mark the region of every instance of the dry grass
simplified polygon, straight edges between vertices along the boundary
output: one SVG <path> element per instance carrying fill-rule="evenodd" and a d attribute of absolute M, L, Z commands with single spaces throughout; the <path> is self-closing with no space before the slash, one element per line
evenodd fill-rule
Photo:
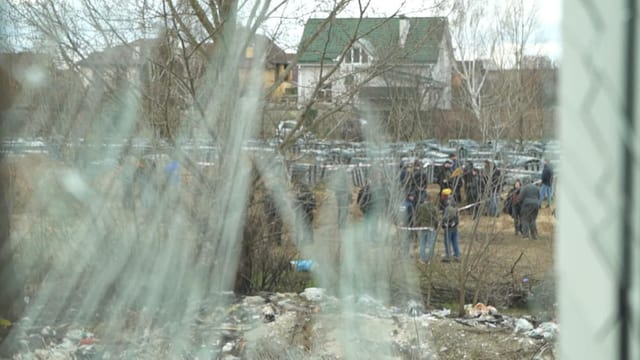
<path fill-rule="evenodd" d="M 469 258 L 476 258 L 478 263 L 465 267 L 471 274 L 468 284 L 469 298 L 489 302 L 508 302 L 505 298 L 512 292 L 540 282 L 552 282 L 555 220 L 551 215 L 551 209 L 541 209 L 538 218 L 539 239 L 534 241 L 514 236 L 512 217 L 502 214 L 497 218 L 482 217 L 475 234 L 476 240 Z M 83 210 L 83 205 L 75 203 L 72 197 L 65 192 L 54 172 L 65 168 L 62 164 L 40 155 L 7 158 L 3 167 L 3 180 L 8 190 L 14 222 L 12 238 L 22 241 L 34 241 L 43 256 L 48 249 L 55 248 L 58 240 L 63 241 L 67 231 L 53 215 L 60 214 L 60 207 L 51 208 L 51 204 L 64 204 L 64 214 L 73 214 Z M 426 281 L 432 286 L 431 305 L 439 306 L 447 302 L 452 302 L 459 282 L 461 264 L 437 262 L 430 266 L 418 264 L 417 244 L 414 244 L 413 259 L 402 259 L 397 252 L 393 244 L 379 244 L 375 246 L 365 246 L 365 251 L 358 256 L 365 262 L 370 263 L 377 273 L 371 274 L 370 278 L 385 281 L 395 296 L 410 296 L 421 291 L 424 296 L 428 289 Z M 298 254 L 311 254 L 338 277 L 343 247 L 336 225 L 335 200 L 332 194 L 321 187 L 316 189 L 318 207 L 314 223 L 316 244 L 298 249 Z M 191 221 L 202 221 L 198 215 L 206 214 L 207 201 L 190 171 L 184 171 L 182 186 L 184 193 L 182 197 L 182 206 L 193 215 Z M 118 214 L 121 193 L 118 168 L 90 182 L 91 188 L 103 199 L 107 199 L 114 214 Z M 473 231 L 473 221 L 468 214 L 462 214 L 460 228 L 460 245 L 463 253 L 469 246 Z M 349 218 L 350 224 L 360 224 L 362 215 L 355 201 L 358 189 L 354 187 Z M 436 253 L 439 257 L 445 253 L 441 231 L 436 242 Z M 430 199 L 436 199 L 438 186 L 429 186 Z M 285 226 L 284 240 L 293 238 Z M 126 221 L 125 217 L 115 216 L 114 221 Z M 285 258 L 296 257 L 295 250 L 292 255 L 288 250 Z M 528 285 L 521 282 L 523 278 L 529 279 Z M 24 249 L 34 249 L 33 245 L 27 245 Z M 411 278 L 412 273 L 417 273 L 418 278 Z M 69 225 L 70 219 L 61 224 Z M 392 229 L 392 239 L 396 239 Z"/>
<path fill-rule="evenodd" d="M 540 284 L 553 284 L 553 274 L 555 220 L 551 214 L 551 209 L 544 208 L 540 210 L 537 223 L 539 235 L 537 240 L 525 239 L 514 234 L 513 219 L 502 212 L 498 218 L 481 217 L 474 236 L 473 230 L 474 222 L 470 215 L 463 212 L 459 229 L 460 250 L 464 254 L 471 242 L 471 237 L 476 236 L 471 252 L 467 255 L 470 262 L 465 268 L 470 274 L 467 284 L 467 301 L 484 301 L 499 306 L 522 306 L 530 300 L 527 296 L 530 287 Z M 384 273 L 389 277 L 389 290 L 397 300 L 403 300 L 420 292 L 425 300 L 429 297 L 429 305 L 436 307 L 455 303 L 460 281 L 462 263 L 443 263 L 436 261 L 429 265 L 423 265 L 418 262 L 418 242 L 414 241 L 411 259 L 404 259 L 395 252 L 393 242 L 398 240 L 393 228 L 391 234 L 391 244 L 375 245 L 358 257 L 364 262 L 380 259 L 380 253 L 385 252 L 392 255 L 385 257 L 387 263 L 372 267 L 372 271 Z M 335 227 L 335 203 L 332 197 L 328 196 L 324 207 L 319 207 L 319 214 L 315 227 L 324 246 L 332 249 L 323 254 L 333 253 L 334 259 L 322 259 L 338 267 L 341 248 L 339 233 Z M 358 189 L 354 189 L 349 219 L 353 225 L 362 222 L 362 215 L 355 201 Z M 439 231 L 435 250 L 437 259 L 444 255 L 443 233 Z M 438 188 L 436 184 L 428 188 L 430 199 L 436 199 Z M 546 306 L 552 306 L 554 301 L 552 290 L 544 302 Z M 420 279 L 411 278 L 416 274 Z"/>

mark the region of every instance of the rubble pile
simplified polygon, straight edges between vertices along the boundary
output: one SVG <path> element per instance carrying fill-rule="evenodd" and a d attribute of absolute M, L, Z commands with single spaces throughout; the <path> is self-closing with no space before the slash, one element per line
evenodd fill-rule
<path fill-rule="evenodd" d="M 51 360 L 82 359 L 209 359 L 297 358 L 320 359 L 370 358 L 383 359 L 445 359 L 455 357 L 459 349 L 454 349 L 439 337 L 439 333 L 460 336 L 471 341 L 471 335 L 465 335 L 469 328 L 475 332 L 499 331 L 527 351 L 543 349 L 551 354 L 559 328 L 555 322 L 539 322 L 530 317 L 513 317 L 501 314 L 496 308 L 479 304 L 467 306 L 467 316 L 453 319 L 449 309 L 426 311 L 421 301 L 409 301 L 405 306 L 387 306 L 369 295 L 354 295 L 339 299 L 318 288 L 310 288 L 301 293 L 269 293 L 237 299 L 229 293 L 227 301 L 210 301 L 191 306 L 183 320 L 172 322 L 158 322 L 147 309 L 140 310 L 133 320 L 123 321 L 127 326 L 116 331 L 110 319 L 95 323 L 38 324 L 26 317 L 11 326 L 9 337 L 5 339 L 0 358 Z M 482 348 L 486 344 L 476 344 Z"/>

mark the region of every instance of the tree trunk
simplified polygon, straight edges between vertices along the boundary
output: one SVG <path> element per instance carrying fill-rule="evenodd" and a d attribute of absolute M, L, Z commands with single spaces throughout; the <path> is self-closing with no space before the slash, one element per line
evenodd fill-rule
<path fill-rule="evenodd" d="M 458 316 L 462 318 L 465 314 L 465 310 L 464 308 L 465 304 L 466 284 L 466 280 L 460 283 L 460 286 L 458 290 Z"/>

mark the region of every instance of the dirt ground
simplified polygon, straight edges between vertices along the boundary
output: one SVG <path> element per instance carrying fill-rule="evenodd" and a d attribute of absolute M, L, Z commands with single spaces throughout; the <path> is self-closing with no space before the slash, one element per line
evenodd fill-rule
<path fill-rule="evenodd" d="M 526 298 L 521 298 L 541 286 L 553 297 L 554 240 L 556 219 L 552 215 L 553 204 L 550 208 L 540 208 L 537 221 L 538 237 L 535 241 L 515 234 L 513 219 L 509 215 L 502 213 L 497 217 L 482 216 L 476 223 L 466 211 L 461 212 L 459 231 L 460 250 L 463 260 L 459 263 L 442 263 L 437 260 L 427 266 L 419 263 L 418 242 L 417 237 L 413 239 L 411 259 L 399 259 L 402 264 L 415 268 L 419 274 L 423 296 L 427 292 L 425 288 L 425 279 L 430 280 L 432 290 L 431 299 L 427 306 L 435 308 L 451 304 L 457 298 L 449 299 L 459 287 L 460 277 L 464 270 L 469 273 L 467 283 L 467 302 L 484 302 L 499 306 L 535 306 L 537 311 L 540 306 L 547 307 L 548 312 L 553 304 L 553 299 L 545 299 L 541 304 L 536 304 Z M 323 252 L 321 248 L 334 248 L 324 253 L 336 255 L 345 244 L 341 243 L 340 234 L 335 225 L 336 213 L 335 200 L 330 192 L 317 193 L 319 205 L 314 224 L 316 243 L 302 252 L 320 256 Z M 373 244 L 364 246 L 371 257 L 376 257 L 377 251 L 390 251 L 394 244 Z M 362 224 L 361 214 L 354 201 L 350 209 L 349 224 Z M 439 259 L 444 256 L 443 233 L 438 231 L 435 250 L 435 258 Z M 437 186 L 429 187 L 430 199 L 436 198 Z M 390 242 L 397 241 L 398 232 L 391 228 Z M 358 190 L 354 189 L 353 200 Z"/>
<path fill-rule="evenodd" d="M 431 323 L 430 342 L 437 354 L 438 360 L 457 360 L 462 359 L 485 360 L 502 359 L 506 360 L 527 359 L 535 359 L 537 354 L 538 359 L 554 358 L 553 344 L 515 335 L 511 329 L 493 329 L 469 327 L 452 321 L 441 321 Z"/>
<path fill-rule="evenodd" d="M 518 299 L 518 292 L 527 294 L 531 288 L 543 283 L 553 284 L 553 270 L 555 221 L 550 208 L 540 209 L 537 223 L 539 232 L 538 240 L 525 239 L 514 235 L 513 219 L 502 212 L 498 218 L 482 217 L 476 225 L 469 214 L 462 212 L 459 230 L 460 249 L 463 255 L 462 263 L 441 263 L 437 261 L 427 267 L 418 262 L 417 238 L 413 240 L 412 259 L 395 259 L 391 250 L 397 246 L 398 233 L 394 228 L 389 229 L 391 244 L 370 244 L 357 232 L 362 223 L 361 214 L 355 202 L 358 189 L 354 187 L 349 222 L 355 230 L 347 238 L 336 228 L 336 204 L 332 192 L 319 190 L 316 194 L 318 199 L 318 207 L 314 224 L 315 243 L 300 247 L 301 256 L 311 256 L 331 267 L 339 267 L 344 258 L 346 243 L 341 238 L 360 240 L 357 257 L 372 261 L 376 267 L 384 260 L 397 269 L 411 269 L 407 271 L 420 279 L 406 279 L 388 270 L 384 275 L 392 283 L 411 282 L 408 292 L 418 285 L 422 294 L 431 293 L 426 306 L 439 307 L 452 303 L 455 299 L 454 292 L 460 288 L 461 276 L 468 272 L 466 283 L 468 302 L 480 301 L 499 305 L 527 305 L 527 299 Z M 3 180 L 10 194 L 11 212 L 27 214 L 38 210 L 38 202 L 30 199 L 35 194 L 37 199 L 62 198 L 66 211 L 72 214 L 78 210 L 73 206 L 76 201 L 70 196 L 62 196 L 60 180 L 54 176 L 44 176 L 51 173 L 51 166 L 61 167 L 50 162 L 43 156 L 30 156 L 26 158 L 16 158 Z M 436 259 L 444 255 L 443 232 L 439 232 L 436 244 Z M 94 184 L 97 189 L 108 188 L 112 198 L 118 194 L 114 186 Z M 429 187 L 430 198 L 434 199 L 437 192 L 437 184 Z M 103 177 L 100 181 L 109 183 L 110 177 Z M 21 226 L 15 226 L 14 230 L 20 230 Z M 416 294 L 404 294 L 408 297 Z"/>
<path fill-rule="evenodd" d="M 457 314 L 457 299 L 460 275 L 466 270 L 471 274 L 467 283 L 466 303 L 482 302 L 496 306 L 500 312 L 514 316 L 528 315 L 540 321 L 555 320 L 554 261 L 554 244 L 556 220 L 552 214 L 553 205 L 549 208 L 540 208 L 537 223 L 539 237 L 534 240 L 515 235 L 513 220 L 509 215 L 501 213 L 499 217 L 482 217 L 476 225 L 469 214 L 462 212 L 459 230 L 460 248 L 464 260 L 460 263 L 444 263 L 436 261 L 429 265 L 419 263 L 417 240 L 413 242 L 412 256 L 408 259 L 389 260 L 397 267 L 409 269 L 406 273 L 417 274 L 418 278 L 408 279 L 402 276 L 398 282 L 406 281 L 409 287 L 419 287 L 419 291 L 406 295 L 410 297 L 422 297 L 427 309 L 449 308 L 453 318 L 432 323 L 429 334 L 425 334 L 437 355 L 438 359 L 450 360 L 467 359 L 554 359 L 555 353 L 552 344 L 514 335 L 513 330 L 501 328 L 470 327 L 456 322 L 454 318 Z M 335 200 L 330 193 L 318 193 L 320 204 L 314 225 L 316 241 L 306 252 L 320 256 L 320 247 L 328 247 L 325 243 L 320 246 L 318 242 L 330 242 L 339 254 L 341 247 L 340 233 L 335 226 Z M 361 259 L 380 259 L 376 252 L 388 250 L 392 247 L 372 243 L 368 255 L 360 255 Z M 362 221 L 360 212 L 354 202 L 351 209 L 349 220 L 352 225 Z M 444 255 L 443 235 L 439 232 L 435 249 L 437 258 Z M 395 282 L 397 288 L 389 290 L 397 294 L 405 290 Z M 429 193 L 437 191 L 434 186 Z"/>

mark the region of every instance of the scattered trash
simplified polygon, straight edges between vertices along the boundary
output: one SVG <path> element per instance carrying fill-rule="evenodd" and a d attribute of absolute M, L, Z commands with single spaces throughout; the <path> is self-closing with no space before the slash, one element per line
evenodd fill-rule
<path fill-rule="evenodd" d="M 430 314 L 436 317 L 440 318 L 444 318 L 448 317 L 451 313 L 451 310 L 446 308 L 445 308 L 441 310 L 435 310 L 430 312 Z"/>
<path fill-rule="evenodd" d="M 41 331 L 41 335 L 45 337 L 52 337 L 56 336 L 56 330 L 51 328 L 50 326 L 45 326 Z"/>
<path fill-rule="evenodd" d="M 276 312 L 277 310 L 273 304 L 268 304 L 262 307 L 262 318 L 264 322 L 271 322 L 275 321 L 276 317 Z"/>
<path fill-rule="evenodd" d="M 83 345 L 90 345 L 94 344 L 95 340 L 95 338 L 93 337 L 86 337 L 88 338 L 84 338 L 80 339 L 80 344 Z"/>
<path fill-rule="evenodd" d="M 515 325 L 514 332 L 518 333 L 519 332 L 527 332 L 531 330 L 533 330 L 533 326 L 530 322 L 525 319 L 521 318 L 520 317 L 517 321 L 516 319 Z"/>
<path fill-rule="evenodd" d="M 79 341 L 83 338 L 87 336 L 86 335 L 83 330 L 79 329 L 75 329 L 68 331 L 66 334 L 66 338 L 67 338 L 74 341 Z"/>
<path fill-rule="evenodd" d="M 410 300 L 407 306 L 409 315 L 414 317 L 422 315 L 424 311 L 424 306 L 420 303 L 414 300 Z"/>
<path fill-rule="evenodd" d="M 233 351 L 234 347 L 235 347 L 235 343 L 233 342 L 228 342 L 223 346 L 222 351 L 223 352 L 227 353 Z"/>
<path fill-rule="evenodd" d="M 465 305 L 465 310 L 470 317 L 477 317 L 485 315 L 494 315 L 498 313 L 497 309 L 491 305 L 487 306 L 482 303 L 478 303 L 474 305 L 469 304 Z"/>
<path fill-rule="evenodd" d="M 257 358 L 257 354 L 267 345 L 275 351 L 290 351 L 299 355 L 305 351 L 300 342 L 305 339 L 295 337 L 295 342 L 291 343 L 291 333 L 300 334 L 302 329 L 311 330 L 321 338 L 328 338 L 331 345 L 325 349 L 317 348 L 313 358 L 335 358 L 334 353 L 340 350 L 335 324 L 346 321 L 338 310 L 347 308 L 349 319 L 357 328 L 366 327 L 389 330 L 371 335 L 366 331 L 356 333 L 354 340 L 366 345 L 361 348 L 367 358 L 376 358 L 381 354 L 377 344 L 391 340 L 394 352 L 419 359 L 433 359 L 438 354 L 446 354 L 453 358 L 464 358 L 457 347 L 442 343 L 436 346 L 422 337 L 436 329 L 441 334 L 457 339 L 455 343 L 474 343 L 471 334 L 479 332 L 493 334 L 501 341 L 500 349 L 513 346 L 531 354 L 540 352 L 541 346 L 547 346 L 544 356 L 554 353 L 554 341 L 558 335 L 558 324 L 554 321 L 541 323 L 535 317 L 502 315 L 492 306 L 480 303 L 465 305 L 466 316 L 462 318 L 452 317 L 452 309 L 444 308 L 427 312 L 419 299 L 408 300 L 404 305 L 389 306 L 375 297 L 365 293 L 336 298 L 323 288 L 307 288 L 301 293 L 262 293 L 258 296 L 237 297 L 234 302 L 214 306 L 209 303 L 192 305 L 199 315 L 191 325 L 197 336 L 193 351 L 194 358 L 213 358 L 226 359 Z M 122 350 L 112 346 L 114 337 L 99 326 L 95 328 L 98 336 L 87 329 L 95 329 L 74 322 L 54 325 L 36 324 L 29 320 L 26 333 L 17 338 L 20 355 L 14 359 L 101 359 L 131 358 L 148 359 L 159 358 L 170 341 L 174 325 L 151 328 L 129 334 L 132 346 Z M 491 346 L 476 344 L 482 351 L 488 351 Z M 491 352 L 497 359 L 503 353 Z M 19 324 L 12 324 L 12 332 Z"/>
<path fill-rule="evenodd" d="M 375 309 L 384 306 L 380 301 L 371 296 L 367 294 L 361 294 L 356 297 L 355 302 L 358 305 L 359 309 L 366 309 L 370 310 L 371 309 Z"/>
<path fill-rule="evenodd" d="M 552 322 L 543 322 L 538 327 L 527 332 L 526 335 L 532 338 L 537 339 L 554 340 L 557 335 L 558 331 L 558 325 Z"/>
<path fill-rule="evenodd" d="M 314 264 L 313 260 L 291 260 L 290 263 L 292 267 L 295 271 L 302 272 L 307 272 L 311 271 L 314 266 Z"/>
<path fill-rule="evenodd" d="M 325 290 L 321 288 L 306 288 L 301 294 L 302 297 L 310 301 L 320 301 L 324 298 L 325 294 Z"/>

